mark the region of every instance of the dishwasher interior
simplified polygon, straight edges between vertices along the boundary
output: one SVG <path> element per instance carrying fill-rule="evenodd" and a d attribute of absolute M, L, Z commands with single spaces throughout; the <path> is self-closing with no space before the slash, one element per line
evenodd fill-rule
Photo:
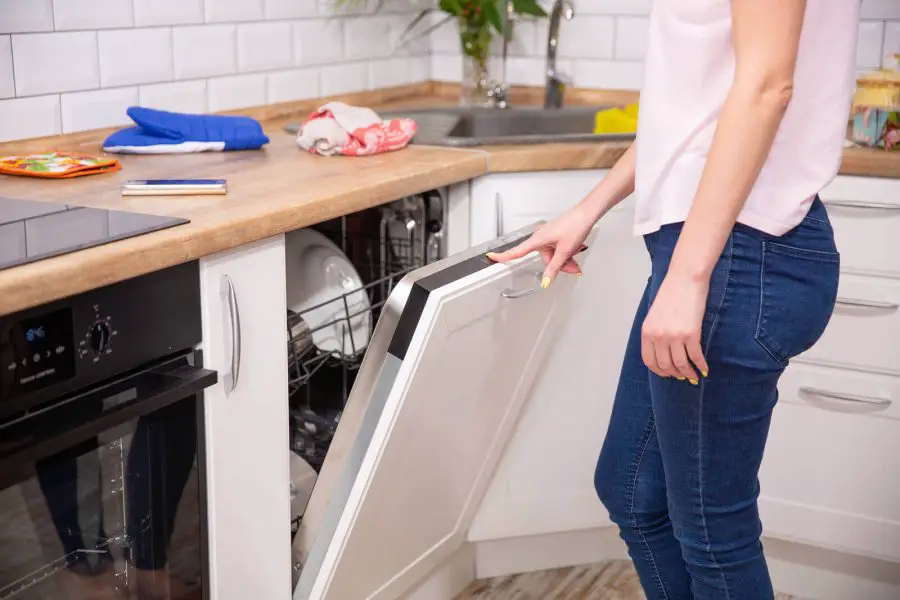
<path fill-rule="evenodd" d="M 407 273 L 444 257 L 446 250 L 445 220 L 447 200 L 440 191 L 431 191 L 356 213 L 288 234 L 286 241 L 287 251 L 288 308 L 287 323 L 290 412 L 292 538 L 296 534 L 317 478 L 337 429 L 369 340 L 382 308 L 394 287 Z"/>

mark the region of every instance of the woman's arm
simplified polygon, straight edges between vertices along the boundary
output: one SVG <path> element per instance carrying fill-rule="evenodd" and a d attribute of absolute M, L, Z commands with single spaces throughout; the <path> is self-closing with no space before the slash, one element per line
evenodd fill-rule
<path fill-rule="evenodd" d="M 736 60 L 736 74 L 731 90 L 723 107 L 704 171 L 690 212 L 675 250 L 670 268 L 689 277 L 708 278 L 718 258 L 742 208 L 762 169 L 792 96 L 794 71 L 806 4 L 806 0 L 732 0 L 733 38 Z"/>
<path fill-rule="evenodd" d="M 736 66 L 735 78 L 719 118 L 718 125 L 695 198 L 675 248 L 668 272 L 643 325 L 642 353 L 645 364 L 658 375 L 685 378 L 696 384 L 697 376 L 690 361 L 705 375 L 708 368 L 700 346 L 700 336 L 711 274 L 740 212 L 762 169 L 792 95 L 794 71 L 807 0 L 732 0 L 732 24 Z"/>
<path fill-rule="evenodd" d="M 571 209 L 543 226 L 528 239 L 510 250 L 497 254 L 489 253 L 487 257 L 496 262 L 504 262 L 522 257 L 537 250 L 546 264 L 541 286 L 547 288 L 561 271 L 572 274 L 581 274 L 581 269 L 572 257 L 580 248 L 594 224 L 607 212 L 634 191 L 635 183 L 635 160 L 636 144 L 633 143 L 616 163 L 607 175 L 581 202 Z"/>
<path fill-rule="evenodd" d="M 634 192 L 635 186 L 635 171 L 636 143 L 632 143 L 607 174 L 580 203 L 588 218 L 592 219 L 592 225 L 596 222 L 612 208 Z"/>

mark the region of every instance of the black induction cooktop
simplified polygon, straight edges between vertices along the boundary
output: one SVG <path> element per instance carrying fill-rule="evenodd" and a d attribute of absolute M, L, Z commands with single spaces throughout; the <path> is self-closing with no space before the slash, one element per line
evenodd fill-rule
<path fill-rule="evenodd" d="M 187 223 L 186 219 L 40 202 L 0 197 L 0 269 L 16 266 Z"/>

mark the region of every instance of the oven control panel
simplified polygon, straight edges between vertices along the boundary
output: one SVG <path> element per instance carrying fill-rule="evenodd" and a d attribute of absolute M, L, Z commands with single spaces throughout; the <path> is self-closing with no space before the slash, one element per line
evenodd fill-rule
<path fill-rule="evenodd" d="M 4 348 L 0 353 L 6 377 L 9 383 L 23 390 L 40 388 L 75 376 L 75 351 L 73 345 L 73 324 L 71 308 L 63 308 L 55 311 L 14 322 L 9 326 L 4 337 Z"/>
<path fill-rule="evenodd" d="M 201 342 L 199 264 L 192 262 L 134 278 L 0 318 L 0 418 L 117 378 L 135 369 L 151 365 L 175 353 L 193 348 Z"/>

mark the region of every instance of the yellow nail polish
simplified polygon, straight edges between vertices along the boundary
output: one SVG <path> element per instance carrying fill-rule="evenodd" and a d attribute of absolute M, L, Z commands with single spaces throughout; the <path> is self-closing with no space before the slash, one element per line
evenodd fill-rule
<path fill-rule="evenodd" d="M 551 285 L 551 278 L 548 276 L 544 276 L 541 281 L 541 288 L 546 289 Z"/>
<path fill-rule="evenodd" d="M 707 378 L 708 376 L 708 372 L 706 371 L 702 371 L 701 373 L 704 378 Z"/>
<path fill-rule="evenodd" d="M 695 386 L 699 384 L 698 380 L 692 379 L 690 379 L 690 383 Z"/>
<path fill-rule="evenodd" d="M 583 276 L 583 272 L 580 271 L 575 274 L 579 277 Z"/>
<path fill-rule="evenodd" d="M 687 378 L 680 376 L 676 378 L 680 381 L 683 381 Z"/>

